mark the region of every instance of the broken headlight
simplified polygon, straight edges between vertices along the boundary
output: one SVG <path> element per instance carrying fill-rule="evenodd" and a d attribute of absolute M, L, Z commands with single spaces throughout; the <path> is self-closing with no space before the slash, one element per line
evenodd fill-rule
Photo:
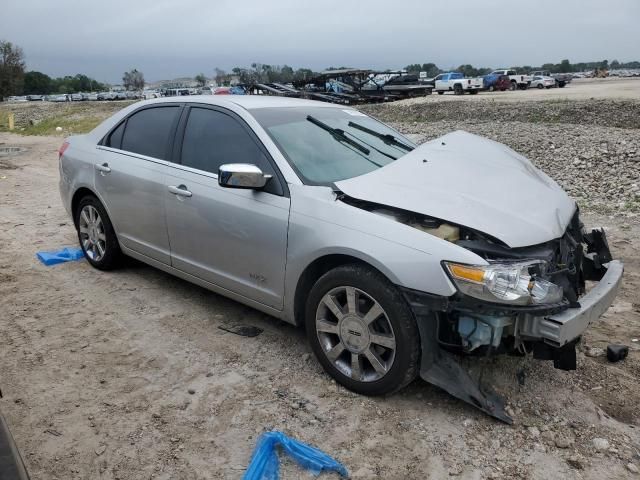
<path fill-rule="evenodd" d="M 537 276 L 546 269 L 546 263 L 541 261 L 528 261 L 513 263 L 496 263 L 483 266 L 475 265 L 466 265 L 448 262 L 443 262 L 458 289 L 465 294 L 488 302 L 518 305 L 545 304 L 559 303 L 563 298 L 563 291 L 561 287 Z"/>

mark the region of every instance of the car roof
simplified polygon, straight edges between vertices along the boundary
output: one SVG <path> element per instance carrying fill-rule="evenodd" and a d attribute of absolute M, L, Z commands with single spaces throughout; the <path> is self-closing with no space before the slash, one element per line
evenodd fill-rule
<path fill-rule="evenodd" d="M 330 107 L 337 108 L 339 105 L 323 102 L 303 99 L 265 95 L 192 95 L 188 96 L 164 97 L 140 103 L 156 103 L 179 102 L 177 103 L 192 102 L 223 106 L 228 106 L 234 104 L 248 110 L 265 108 L 308 107 Z M 340 104 L 340 108 L 350 108 Z"/>

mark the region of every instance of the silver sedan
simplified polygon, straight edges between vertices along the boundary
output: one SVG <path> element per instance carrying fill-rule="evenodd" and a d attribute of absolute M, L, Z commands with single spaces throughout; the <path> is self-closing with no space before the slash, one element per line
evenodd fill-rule
<path fill-rule="evenodd" d="M 575 204 L 556 183 L 519 154 L 498 143 L 463 132 L 454 132 L 416 147 L 407 137 L 353 108 L 303 100 L 257 96 L 194 96 L 148 100 L 126 107 L 88 134 L 68 138 L 60 149 L 60 187 L 62 199 L 77 228 L 79 240 L 89 263 L 102 271 L 117 267 L 124 254 L 306 329 L 311 348 L 326 371 L 347 388 L 366 395 L 390 394 L 419 376 L 497 417 L 510 422 L 498 396 L 472 380 L 458 363 L 459 355 L 478 356 L 533 352 L 537 358 L 552 360 L 558 368 L 575 369 L 575 342 L 591 322 L 596 320 L 614 300 L 622 274 L 622 264 L 612 259 L 603 230 L 584 230 Z M 585 280 L 601 281 L 586 295 Z"/>

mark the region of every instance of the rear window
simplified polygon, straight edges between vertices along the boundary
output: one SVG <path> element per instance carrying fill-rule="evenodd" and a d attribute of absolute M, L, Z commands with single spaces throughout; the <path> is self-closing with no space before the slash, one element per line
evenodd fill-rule
<path fill-rule="evenodd" d="M 133 114 L 126 122 L 126 128 L 124 132 L 121 149 L 127 151 L 163 160 L 167 160 L 168 143 L 178 114 L 180 110 L 180 105 L 174 106 L 165 106 L 146 109 Z"/>

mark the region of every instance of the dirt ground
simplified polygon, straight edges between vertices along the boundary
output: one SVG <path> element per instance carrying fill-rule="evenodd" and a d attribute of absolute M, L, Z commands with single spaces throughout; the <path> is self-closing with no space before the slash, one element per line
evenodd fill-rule
<path fill-rule="evenodd" d="M 420 380 L 390 398 L 362 398 L 333 383 L 313 357 L 301 330 L 142 264 L 131 262 L 123 269 L 108 273 L 97 271 L 83 260 L 46 268 L 34 258 L 37 251 L 77 245 L 75 231 L 59 200 L 57 158 L 61 138 L 18 136 L 0 132 L 0 146 L 22 146 L 25 152 L 0 159 L 0 387 L 4 396 L 0 404 L 33 479 L 210 479 L 242 477 L 260 432 L 277 429 L 320 448 L 345 464 L 353 478 L 421 479 L 462 478 L 591 479 L 640 477 L 633 469 L 640 465 L 640 226 L 637 217 L 604 216 L 587 212 L 582 216 L 587 224 L 606 226 L 614 256 L 624 259 L 626 271 L 621 293 L 603 319 L 589 328 L 579 352 L 577 372 L 555 371 L 550 363 L 529 359 L 501 358 L 483 363 L 485 379 L 506 395 L 516 424 L 506 426 Z M 624 362 L 609 364 L 600 350 L 610 343 L 630 345 L 630 355 Z M 265 331 L 252 339 L 224 332 L 219 325 L 255 325 Z M 283 478 L 309 478 L 288 461 L 283 462 Z M 515 374 L 522 369 L 526 374 L 525 385 L 519 385 Z"/>

